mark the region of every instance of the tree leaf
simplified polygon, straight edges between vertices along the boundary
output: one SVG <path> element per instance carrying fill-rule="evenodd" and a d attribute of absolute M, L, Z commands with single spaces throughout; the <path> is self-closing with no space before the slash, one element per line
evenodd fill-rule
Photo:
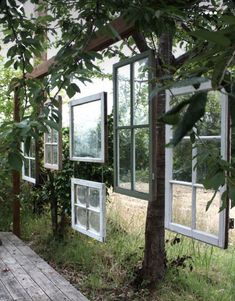
<path fill-rule="evenodd" d="M 217 44 L 221 46 L 226 47 L 230 46 L 230 41 L 226 36 L 219 32 L 214 32 L 203 29 L 202 29 L 189 33 L 193 36 L 198 38 L 202 40 L 206 40 L 213 43 Z"/>
<path fill-rule="evenodd" d="M 13 152 L 10 152 L 8 155 L 8 162 L 12 169 L 17 171 L 21 171 L 22 165 L 23 164 L 21 155 L 17 153 Z"/>

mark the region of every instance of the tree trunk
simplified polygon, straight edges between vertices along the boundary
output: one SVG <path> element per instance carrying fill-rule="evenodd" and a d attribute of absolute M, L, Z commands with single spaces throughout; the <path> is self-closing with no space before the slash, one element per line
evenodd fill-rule
<path fill-rule="evenodd" d="M 165 229 L 164 225 L 165 217 L 165 125 L 157 121 L 158 116 L 165 112 L 165 92 L 161 92 L 152 99 L 152 169 L 153 173 L 151 189 L 151 196 L 148 204 L 145 234 L 145 250 L 142 271 L 142 279 L 151 287 L 161 282 L 164 277 L 166 269 L 165 240 Z M 171 56 L 172 40 L 169 34 L 163 34 L 159 40 L 159 54 L 162 65 L 166 71 Z M 163 71 L 158 69 L 158 75 L 162 75 Z"/>

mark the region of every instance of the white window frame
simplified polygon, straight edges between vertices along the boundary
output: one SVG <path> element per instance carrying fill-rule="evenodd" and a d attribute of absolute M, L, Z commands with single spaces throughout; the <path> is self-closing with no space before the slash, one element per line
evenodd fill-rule
<path fill-rule="evenodd" d="M 23 143 L 22 142 L 21 147 L 23 153 L 24 159 L 22 167 L 22 179 L 29 182 L 33 184 L 36 184 L 36 156 L 34 157 L 30 156 L 30 154 L 28 155 L 25 154 L 25 144 Z M 25 172 L 25 160 L 28 160 L 29 162 L 29 175 L 31 175 L 31 161 L 34 161 L 35 163 L 35 178 L 34 178 L 30 176 L 26 176 L 24 170 Z M 36 153 L 36 148 L 35 151 Z M 31 142 L 32 144 L 32 141 Z"/>
<path fill-rule="evenodd" d="M 95 239 L 101 242 L 105 242 L 106 232 L 106 188 L 104 183 L 89 181 L 75 178 L 71 178 L 71 206 L 72 224 L 72 228 L 77 231 Z M 88 211 L 99 213 L 100 217 L 100 233 L 99 235 L 93 232 L 88 229 L 88 216 L 87 219 L 87 225 L 85 230 L 84 227 L 82 227 L 75 223 L 76 216 L 75 215 L 75 207 L 78 207 L 86 209 Z M 75 200 L 76 196 L 76 187 L 77 185 L 84 186 L 90 188 L 94 188 L 98 190 L 99 190 L 99 199 L 100 203 L 99 206 L 99 210 L 93 208 L 89 208 L 88 204 L 84 205 L 81 204 L 77 205 Z"/>
<path fill-rule="evenodd" d="M 75 161 L 87 162 L 98 163 L 105 163 L 107 155 L 107 146 L 106 148 L 107 140 L 107 92 L 103 92 L 92 95 L 77 100 L 73 100 L 69 103 L 70 109 L 70 160 Z M 91 102 L 96 102 L 94 101 L 99 101 L 101 106 L 101 156 L 96 158 L 88 157 L 83 157 L 75 156 L 73 152 L 74 146 L 74 141 L 73 136 L 74 131 L 73 118 L 73 108 L 76 106 L 82 105 Z"/>
<path fill-rule="evenodd" d="M 193 192 L 197 188 L 203 188 L 203 184 L 196 184 L 196 178 L 192 173 L 192 183 L 174 180 L 172 179 L 173 171 L 173 149 L 168 147 L 166 149 L 166 162 L 167 162 L 165 170 L 165 194 L 166 198 L 165 219 L 165 228 L 172 231 L 182 234 L 187 236 L 221 248 L 227 248 L 227 229 L 226 225 L 228 216 L 225 209 L 219 213 L 219 227 L 218 236 L 202 231 L 196 229 L 196 191 L 194 194 Z M 192 206 L 192 225 L 189 227 L 176 223 L 172 222 L 172 205 L 173 201 L 172 188 L 172 184 L 185 185 L 192 187 L 192 196 L 191 202 Z M 228 98 L 225 93 L 221 93 L 221 133 L 220 137 L 221 143 L 221 155 L 224 160 L 228 160 Z M 211 83 L 209 82 L 201 84 L 200 89 L 196 90 L 193 86 L 189 86 L 180 88 L 176 88 L 166 92 L 166 111 L 170 110 L 170 101 L 172 96 L 177 96 L 200 91 L 208 91 L 212 90 Z M 166 144 L 169 143 L 172 137 L 172 127 L 166 124 Z M 221 195 L 225 188 L 223 186 L 218 193 Z M 217 140 L 219 136 L 208 136 Z M 196 163 L 194 158 L 192 161 L 192 167 Z M 196 155 L 195 150 L 193 150 L 193 156 Z M 201 138 L 207 139 L 207 136 Z"/>
<path fill-rule="evenodd" d="M 48 169 L 55 170 L 60 170 L 62 167 L 62 120 L 60 120 L 59 127 L 59 131 L 58 131 L 55 129 L 48 127 L 48 133 L 44 133 L 44 167 Z M 46 146 L 50 146 L 50 150 L 51 154 L 52 162 L 54 162 L 54 156 L 53 147 L 56 146 L 57 146 L 57 164 L 47 162 L 46 151 Z M 62 98 L 59 96 L 58 98 L 59 106 L 58 110 L 62 117 Z M 54 132 L 58 132 L 58 141 L 56 142 L 52 142 L 53 140 L 53 138 Z M 47 142 L 47 139 L 49 133 L 51 137 L 51 142 Z M 45 105 L 49 104 L 51 102 L 46 102 Z"/>

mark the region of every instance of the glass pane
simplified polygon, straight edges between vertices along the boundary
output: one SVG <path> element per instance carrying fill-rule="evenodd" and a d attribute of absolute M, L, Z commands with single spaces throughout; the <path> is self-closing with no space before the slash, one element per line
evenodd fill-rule
<path fill-rule="evenodd" d="M 24 164 L 24 175 L 29 177 L 29 159 L 25 159 Z"/>
<path fill-rule="evenodd" d="M 35 178 L 36 176 L 36 169 L 35 171 L 36 167 L 35 164 L 35 160 L 30 160 L 30 176 L 31 178 Z"/>
<path fill-rule="evenodd" d="M 188 138 L 187 140 L 182 140 L 177 146 L 173 148 L 173 180 L 183 181 L 187 182 L 191 182 L 192 180 L 192 146 L 191 142 Z"/>
<path fill-rule="evenodd" d="M 31 140 L 30 151 L 30 157 L 36 158 L 35 157 L 35 141 L 33 140 Z"/>
<path fill-rule="evenodd" d="M 76 188 L 77 194 L 76 192 L 77 200 L 78 205 L 79 203 L 85 206 L 86 205 L 86 201 L 88 193 L 88 187 L 80 185 L 77 185 Z"/>
<path fill-rule="evenodd" d="M 75 209 L 75 223 L 80 226 L 86 229 L 87 227 L 87 210 L 83 208 L 79 207 L 76 206 Z"/>
<path fill-rule="evenodd" d="M 220 156 L 220 140 L 201 140 L 200 143 L 197 143 L 197 169 L 197 175 L 196 179 L 197 183 L 202 183 L 203 179 L 204 179 L 208 172 L 208 163 L 211 159 L 212 157 L 215 161 L 217 156 L 218 159 Z"/>
<path fill-rule="evenodd" d="M 184 225 L 184 226 L 191 227 L 192 225 L 192 187 L 190 186 L 186 186 L 182 185 L 172 184 L 172 222 Z"/>
<path fill-rule="evenodd" d="M 52 142 L 51 139 L 51 130 L 52 132 L 51 128 L 48 127 L 48 133 L 45 133 L 45 142 L 47 143 L 51 143 Z"/>
<path fill-rule="evenodd" d="M 221 92 L 211 91 L 209 92 L 208 93 L 208 99 L 206 107 L 206 111 L 204 116 L 201 121 L 197 123 L 198 133 L 199 135 L 204 136 L 216 135 L 216 136 L 221 134 L 221 109 L 222 111 L 221 104 Z"/>
<path fill-rule="evenodd" d="M 148 193 L 149 191 L 149 130 L 144 128 L 140 129 L 136 129 L 135 132 L 135 190 L 142 192 Z"/>
<path fill-rule="evenodd" d="M 89 216 L 88 229 L 93 232 L 98 233 L 100 233 L 100 214 L 96 212 L 89 211 Z"/>
<path fill-rule="evenodd" d="M 131 189 L 131 131 L 128 129 L 124 129 L 119 131 L 119 186 L 123 188 L 130 189 Z"/>
<path fill-rule="evenodd" d="M 100 203 L 100 196 L 99 191 L 98 189 L 90 188 L 89 201 L 89 206 L 94 208 L 99 209 Z"/>
<path fill-rule="evenodd" d="M 219 218 L 220 198 L 220 193 L 217 193 L 216 196 L 208 210 L 207 212 L 206 209 L 207 202 L 211 200 L 214 194 L 214 191 L 210 190 L 206 190 L 202 188 L 197 188 L 196 191 L 196 229 L 202 231 L 206 232 L 211 234 L 218 235 L 219 229 Z"/>
<path fill-rule="evenodd" d="M 149 111 L 148 84 L 148 58 L 146 58 L 141 60 L 134 63 L 134 117 L 134 123 L 135 125 L 144 124 L 148 124 L 149 120 L 148 115 Z"/>
<path fill-rule="evenodd" d="M 94 101 L 80 105 L 78 105 L 73 107 L 73 156 L 78 157 L 97 158 L 101 158 L 101 129 L 102 125 L 101 124 L 101 101 Z"/>
<path fill-rule="evenodd" d="M 117 69 L 117 106 L 118 126 L 130 125 L 130 103 L 131 103 L 130 99 L 131 95 L 130 80 L 130 65 L 126 65 Z"/>
<path fill-rule="evenodd" d="M 52 146 L 53 154 L 53 164 L 57 165 L 58 163 L 58 145 L 54 145 Z"/>
<path fill-rule="evenodd" d="M 52 132 L 53 130 L 53 137 L 52 142 L 54 143 L 58 143 L 58 131 L 57 131 L 53 129 Z"/>
<path fill-rule="evenodd" d="M 45 145 L 45 162 L 51 164 L 52 164 L 52 153 L 51 149 L 52 151 L 51 145 Z"/>

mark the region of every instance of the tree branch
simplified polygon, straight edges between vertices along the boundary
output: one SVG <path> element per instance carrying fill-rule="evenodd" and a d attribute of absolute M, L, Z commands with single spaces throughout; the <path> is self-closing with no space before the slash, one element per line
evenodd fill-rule
<path fill-rule="evenodd" d="M 133 38 L 135 42 L 137 47 L 141 53 L 151 49 L 147 46 L 147 43 L 143 34 L 138 31 L 135 31 L 132 35 Z"/>

